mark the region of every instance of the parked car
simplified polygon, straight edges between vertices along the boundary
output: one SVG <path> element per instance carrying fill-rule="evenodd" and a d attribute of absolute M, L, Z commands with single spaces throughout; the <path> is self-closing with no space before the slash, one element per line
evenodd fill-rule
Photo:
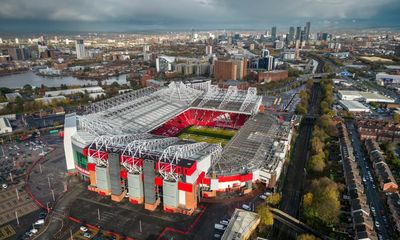
<path fill-rule="evenodd" d="M 220 239 L 221 237 L 221 235 L 219 234 L 214 234 L 214 239 Z"/>
<path fill-rule="evenodd" d="M 244 210 L 251 211 L 251 207 L 249 205 L 245 204 L 243 204 L 242 207 Z"/>
<path fill-rule="evenodd" d="M 43 225 L 44 223 L 44 219 L 40 219 L 38 220 L 33 224 L 38 225 Z"/>
<path fill-rule="evenodd" d="M 87 238 L 91 238 L 92 236 L 90 233 L 86 232 L 82 235 Z"/>
<path fill-rule="evenodd" d="M 81 226 L 80 229 L 81 231 L 86 232 L 88 231 L 88 228 L 85 226 Z"/>
<path fill-rule="evenodd" d="M 214 226 L 215 229 L 224 231 L 226 228 L 227 227 L 221 224 L 216 223 Z"/>
<path fill-rule="evenodd" d="M 222 220 L 221 219 L 220 224 L 224 225 L 228 225 L 229 223 L 229 221 L 227 220 Z"/>
<path fill-rule="evenodd" d="M 375 225 L 378 230 L 380 227 L 380 225 L 378 221 L 375 221 Z"/>
<path fill-rule="evenodd" d="M 258 197 L 263 200 L 264 200 L 268 197 L 267 196 L 263 194 Z"/>

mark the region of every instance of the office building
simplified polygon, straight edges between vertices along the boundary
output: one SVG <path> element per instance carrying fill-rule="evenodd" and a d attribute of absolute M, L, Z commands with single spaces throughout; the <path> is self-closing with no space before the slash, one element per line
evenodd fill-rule
<path fill-rule="evenodd" d="M 207 44 L 206 49 L 205 51 L 207 56 L 210 55 L 212 55 L 212 46 L 210 45 L 208 45 Z"/>
<path fill-rule="evenodd" d="M 274 57 L 272 56 L 265 56 L 267 57 L 263 57 L 259 59 L 258 64 L 258 68 L 261 69 L 265 69 L 266 71 L 270 71 L 274 69 Z"/>
<path fill-rule="evenodd" d="M 22 60 L 22 52 L 20 48 L 9 48 L 8 51 L 9 56 L 10 56 L 13 61 Z"/>
<path fill-rule="evenodd" d="M 237 72 L 236 75 L 237 79 L 234 80 L 244 80 L 247 75 L 247 60 L 245 57 L 244 59 L 234 60 L 232 61 L 235 63 Z"/>
<path fill-rule="evenodd" d="M 237 78 L 237 67 L 235 63 L 231 61 L 216 60 L 214 64 L 214 79 L 218 81 L 223 80 L 236 80 Z"/>
<path fill-rule="evenodd" d="M 277 49 L 283 49 L 284 47 L 284 41 L 282 41 L 276 40 L 274 43 L 274 48 Z"/>
<path fill-rule="evenodd" d="M 399 57 L 400 57 L 400 45 L 397 45 L 395 48 L 395 55 Z"/>
<path fill-rule="evenodd" d="M 271 37 L 272 41 L 275 41 L 277 38 L 277 27 L 275 26 L 273 26 L 271 32 Z"/>
<path fill-rule="evenodd" d="M 292 25 L 289 29 L 289 33 L 287 39 L 288 43 L 292 42 L 293 40 L 294 42 L 295 34 L 295 29 Z"/>
<path fill-rule="evenodd" d="M 263 49 L 262 51 L 262 55 L 261 55 L 264 59 L 264 57 L 268 57 L 269 55 L 270 54 L 268 49 Z"/>
<path fill-rule="evenodd" d="M 296 30 L 296 40 L 300 40 L 301 36 L 301 28 L 299 25 Z"/>
<path fill-rule="evenodd" d="M 160 57 L 156 58 L 156 68 L 157 72 L 164 72 L 171 71 L 172 69 L 172 63 L 175 62 L 175 57 L 163 56 L 158 56 Z"/>
<path fill-rule="evenodd" d="M 76 46 L 75 44 L 76 49 L 77 59 L 85 59 L 86 57 L 86 53 L 84 45 L 84 41 L 83 39 L 80 39 L 76 40 Z"/>
<path fill-rule="evenodd" d="M 304 40 L 308 41 L 310 36 L 310 30 L 311 24 L 312 23 L 308 22 L 306 24 L 306 29 L 305 33 L 306 35 L 306 39 Z"/>

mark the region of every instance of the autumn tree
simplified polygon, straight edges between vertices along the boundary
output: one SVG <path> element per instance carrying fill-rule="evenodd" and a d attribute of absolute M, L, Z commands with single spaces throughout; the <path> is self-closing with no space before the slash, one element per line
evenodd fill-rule
<path fill-rule="evenodd" d="M 328 178 L 326 177 L 312 181 L 310 191 L 303 198 L 303 202 L 304 214 L 307 219 L 307 222 L 312 225 L 316 222 L 321 221 L 326 224 L 333 224 L 338 223 L 339 219 L 340 209 L 339 192 L 337 184 Z"/>
<path fill-rule="evenodd" d="M 279 193 L 275 193 L 271 195 L 266 198 L 266 202 L 271 205 L 275 206 L 278 205 L 281 199 L 281 195 Z"/>
<path fill-rule="evenodd" d="M 316 172 L 323 172 L 325 168 L 326 165 L 325 160 L 325 156 L 324 152 L 320 152 L 320 153 L 313 155 L 308 162 L 308 167 L 311 171 Z"/>
<path fill-rule="evenodd" d="M 262 205 L 256 209 L 257 214 L 260 216 L 260 225 L 268 227 L 272 226 L 274 222 L 273 215 L 268 206 Z"/>

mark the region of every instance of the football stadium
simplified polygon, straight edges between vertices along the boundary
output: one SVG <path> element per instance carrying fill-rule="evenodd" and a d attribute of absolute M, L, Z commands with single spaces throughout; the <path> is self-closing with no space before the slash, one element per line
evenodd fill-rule
<path fill-rule="evenodd" d="M 213 198 L 231 191 L 240 192 L 246 194 L 252 191 L 254 184 L 260 182 L 273 188 L 280 175 L 285 158 L 288 151 L 292 134 L 290 122 L 280 120 L 276 115 L 265 110 L 262 96 L 258 96 L 256 88 L 241 91 L 235 86 L 223 89 L 211 84 L 211 80 L 187 83 L 173 82 L 162 88 L 146 88 L 130 92 L 105 100 L 93 103 L 87 107 L 84 113 L 66 115 L 64 130 L 64 145 L 67 167 L 70 174 L 76 174 L 89 183 L 88 190 L 110 197 L 114 201 L 120 201 L 127 197 L 132 204 L 143 204 L 145 209 L 154 210 L 160 205 L 164 211 L 192 214 L 201 198 Z"/>

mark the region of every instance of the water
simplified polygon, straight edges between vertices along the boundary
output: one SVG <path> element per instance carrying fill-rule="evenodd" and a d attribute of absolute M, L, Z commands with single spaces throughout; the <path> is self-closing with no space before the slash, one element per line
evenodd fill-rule
<path fill-rule="evenodd" d="M 13 89 L 18 88 L 22 88 L 24 85 L 29 84 L 35 87 L 40 87 L 42 84 L 48 87 L 59 87 L 62 83 L 69 86 L 74 85 L 84 86 L 83 85 L 89 86 L 88 85 L 94 86 L 98 85 L 98 81 L 88 80 L 81 80 L 71 76 L 55 77 L 49 77 L 39 76 L 32 72 L 33 71 L 29 71 L 25 73 L 3 76 L 0 77 L 0 87 L 12 88 Z M 126 74 L 121 74 L 123 75 L 108 78 L 107 80 L 103 80 L 102 83 L 105 84 L 105 83 L 110 84 L 114 82 L 121 84 L 127 83 Z"/>

